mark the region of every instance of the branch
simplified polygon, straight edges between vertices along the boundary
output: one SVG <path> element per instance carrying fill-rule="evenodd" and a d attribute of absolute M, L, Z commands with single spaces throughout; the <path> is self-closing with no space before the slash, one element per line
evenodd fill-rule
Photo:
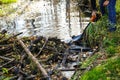
<path fill-rule="evenodd" d="M 0 56 L 0 59 L 3 59 L 7 61 L 11 61 L 14 60 L 7 57 L 1 56 Z"/>
<path fill-rule="evenodd" d="M 43 46 L 42 45 L 42 49 L 38 52 L 39 53 L 35 56 L 38 57 L 46 45 L 48 41 L 48 38 L 47 38 Z"/>
<path fill-rule="evenodd" d="M 2 42 L 6 42 L 10 39 L 18 36 L 22 34 L 22 33 L 23 32 L 19 33 L 9 37 L 10 38 L 5 39 L 1 41 L 0 40 L 0 44 Z"/>
<path fill-rule="evenodd" d="M 18 39 L 19 42 L 24 49 L 27 54 L 34 63 L 35 61 L 35 63 L 44 76 L 45 77 L 49 77 L 46 71 L 41 65 L 39 62 L 32 54 L 25 45 L 22 40 Z"/>

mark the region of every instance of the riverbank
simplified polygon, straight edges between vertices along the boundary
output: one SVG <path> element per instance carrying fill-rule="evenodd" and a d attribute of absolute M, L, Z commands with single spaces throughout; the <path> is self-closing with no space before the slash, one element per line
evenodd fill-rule
<path fill-rule="evenodd" d="M 107 25 L 108 25 L 107 16 L 101 18 L 100 20 L 93 24 L 89 28 L 87 32 L 88 35 L 86 36 L 89 44 L 92 46 L 90 47 L 95 47 L 96 43 L 99 47 L 99 52 L 95 53 L 91 58 L 87 58 L 82 64 L 81 67 L 86 67 L 89 69 L 85 69 L 87 70 L 81 72 L 81 71 L 76 72 L 76 73 L 71 80 L 75 80 L 79 78 L 81 80 L 100 80 L 98 79 L 103 80 L 119 80 L 120 78 L 120 48 L 120 19 L 119 20 L 120 16 L 119 14 L 120 12 L 120 7 L 119 5 L 120 1 L 117 1 L 116 9 L 117 13 L 117 30 L 114 32 L 110 32 L 106 29 L 108 28 Z"/>

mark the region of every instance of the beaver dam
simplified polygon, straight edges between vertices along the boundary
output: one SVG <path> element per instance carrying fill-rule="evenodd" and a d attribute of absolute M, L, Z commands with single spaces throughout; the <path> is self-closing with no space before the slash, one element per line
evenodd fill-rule
<path fill-rule="evenodd" d="M 89 68 L 80 68 L 81 63 L 88 57 L 92 55 L 95 51 L 90 48 L 83 45 L 81 41 L 79 42 L 66 43 L 62 41 L 72 40 L 71 39 L 71 37 L 75 35 L 75 36 L 81 34 L 86 26 L 89 22 L 89 18 L 81 18 L 81 12 L 77 10 L 77 5 L 78 5 L 77 1 L 61 0 L 55 0 L 57 1 L 51 0 L 21 0 L 17 0 L 19 1 L 11 5 L 14 8 L 15 12 L 8 13 L 4 16 L 0 18 L 0 25 L 1 29 L 0 36 L 0 80 L 53 80 L 67 80 L 71 79 L 74 74 L 75 74 L 77 70 L 81 70 L 81 75 L 83 70 L 84 71 Z M 75 45 L 79 43 L 81 44 L 77 45 Z M 28 37 L 23 37 L 26 36 Z"/>
<path fill-rule="evenodd" d="M 81 68 L 79 67 L 81 62 L 85 60 L 87 57 L 91 55 L 91 54 L 92 53 L 87 51 L 91 51 L 91 49 L 87 47 L 84 47 L 76 46 L 72 43 L 73 44 L 67 44 L 63 42 L 60 41 L 62 40 L 55 38 L 46 38 L 41 36 L 37 37 L 36 36 L 30 37 L 19 38 L 19 35 L 23 34 L 21 33 L 20 33 L 12 35 L 8 35 L 5 30 L 3 30 L 0 35 L 0 75 L 1 75 L 0 79 L 8 78 L 11 80 L 17 80 L 15 79 L 22 80 L 69 80 L 74 74 L 76 70 L 80 70 L 82 71 L 87 69 L 85 68 Z"/>

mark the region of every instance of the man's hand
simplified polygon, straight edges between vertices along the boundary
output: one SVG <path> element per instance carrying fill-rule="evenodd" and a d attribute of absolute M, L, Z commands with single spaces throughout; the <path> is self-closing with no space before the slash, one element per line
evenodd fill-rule
<path fill-rule="evenodd" d="M 103 4 L 103 6 L 107 6 L 109 4 L 109 0 L 106 0 Z"/>
<path fill-rule="evenodd" d="M 94 22 L 96 18 L 96 11 L 94 11 L 93 10 L 92 15 L 90 19 L 91 22 Z"/>
<path fill-rule="evenodd" d="M 95 16 L 96 18 L 96 11 L 92 11 L 92 16 Z"/>

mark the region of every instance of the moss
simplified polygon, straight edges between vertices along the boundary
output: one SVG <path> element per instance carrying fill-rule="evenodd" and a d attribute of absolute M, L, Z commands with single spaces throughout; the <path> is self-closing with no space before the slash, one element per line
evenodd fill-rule
<path fill-rule="evenodd" d="M 81 67 L 83 68 L 88 67 L 91 63 L 92 65 L 92 62 L 96 60 L 100 55 L 98 54 L 96 54 L 94 55 L 88 59 L 87 59 L 83 62 Z"/>
<path fill-rule="evenodd" d="M 120 5 L 120 0 L 117 0 L 116 7 L 116 11 L 119 15 L 120 11 L 120 7 L 119 3 Z"/>
<path fill-rule="evenodd" d="M 120 73 L 120 58 L 115 58 L 117 59 L 109 59 L 107 62 L 107 63 L 100 65 L 96 67 L 90 71 L 86 72 L 81 78 L 81 80 L 111 80 L 116 79 L 114 80 L 118 79 L 116 80 L 120 79 L 119 75 Z"/>
<path fill-rule="evenodd" d="M 0 17 L 6 16 L 10 14 L 11 13 L 15 12 L 13 8 L 10 4 L 11 3 L 17 2 L 17 0 L 0 0 L 0 5 L 1 3 L 0 8 L 1 6 L 0 11 Z"/>
<path fill-rule="evenodd" d="M 1 5 L 2 4 L 6 4 L 10 3 L 17 2 L 17 0 L 0 0 Z"/>
<path fill-rule="evenodd" d="M 106 51 L 109 57 L 114 56 L 117 51 L 115 47 L 114 46 L 111 46 L 107 47 Z"/>
<path fill-rule="evenodd" d="M 120 80 L 120 57 L 115 55 L 120 55 L 116 53 L 120 53 L 120 34 L 119 36 L 120 32 L 120 18 L 119 20 L 120 16 L 119 14 L 120 12 L 120 1 L 118 0 L 117 1 L 116 7 L 117 15 L 117 31 L 113 32 L 112 33 L 107 31 L 107 22 L 108 24 L 107 20 L 107 16 L 102 17 L 100 20 L 93 24 L 88 28 L 86 33 L 87 35 L 87 40 L 88 40 L 90 45 L 92 45 L 96 43 L 102 44 L 100 46 L 102 50 L 102 51 L 106 51 L 105 55 L 106 54 L 108 55 L 107 60 L 106 62 L 103 62 L 96 67 L 95 67 L 91 70 L 86 72 L 81 76 L 80 80 Z M 93 59 L 92 61 L 88 59 L 88 62 L 85 62 L 89 65 L 88 63 L 91 62 L 92 64 L 93 60 L 97 60 L 98 59 Z M 85 66 L 86 66 L 86 64 L 82 64 Z M 114 57 L 115 57 L 116 57 L 115 59 Z"/>

